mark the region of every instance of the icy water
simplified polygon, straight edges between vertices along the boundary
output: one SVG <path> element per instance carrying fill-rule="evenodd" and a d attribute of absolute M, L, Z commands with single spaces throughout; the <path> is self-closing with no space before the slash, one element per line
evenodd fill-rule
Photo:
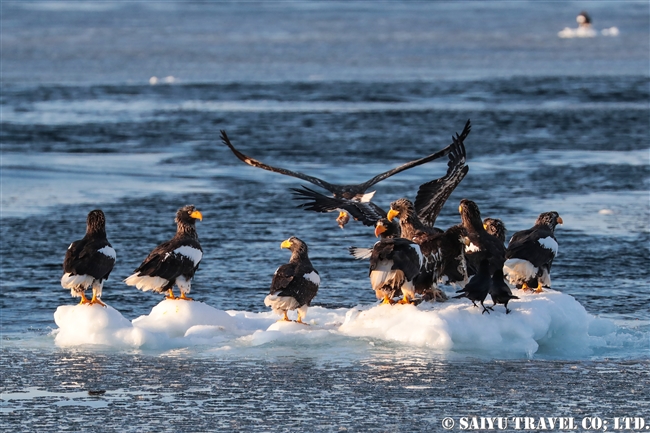
<path fill-rule="evenodd" d="M 438 431 L 444 418 L 478 417 L 575 417 L 579 429 L 583 418 L 643 417 L 650 423 L 650 301 L 650 152 L 649 7 L 647 3 L 305 3 L 238 4 L 220 3 L 2 2 L 1 197 L 2 420 L 15 431 Z M 444 207 L 438 226 L 457 224 L 460 198 L 476 200 L 484 216 L 503 218 L 509 233 L 530 227 L 541 211 L 558 210 L 565 223 L 556 230 L 560 252 L 553 266 L 554 303 L 528 299 L 512 304 L 513 314 L 478 315 L 462 301 L 388 313 L 378 310 L 367 277 L 367 264 L 350 258 L 347 246 L 372 246 L 373 231 L 353 221 L 341 231 L 331 215 L 298 210 L 288 191 L 303 182 L 243 165 L 218 141 L 219 129 L 226 129 L 235 147 L 263 161 L 341 183 L 360 182 L 399 164 L 446 146 L 469 117 L 474 125 L 466 143 L 470 172 Z M 166 340 L 163 320 L 140 332 L 142 344 L 111 334 L 99 346 L 61 334 L 53 319 L 57 307 L 76 303 L 59 285 L 63 257 L 70 242 L 83 236 L 87 212 L 98 207 L 106 213 L 108 238 L 117 252 L 117 265 L 104 287 L 103 299 L 127 322 L 152 313 L 162 298 L 121 283 L 154 246 L 174 235 L 174 211 L 191 202 L 205 215 L 197 230 L 205 253 L 190 295 L 233 321 L 192 328 Z M 279 334 L 263 302 L 275 269 L 289 258 L 279 244 L 293 234 L 306 241 L 323 283 L 308 315 L 313 328 Z M 445 173 L 443 160 L 401 173 L 377 185 L 374 201 L 385 208 L 396 197 L 414 197 L 419 185 Z M 556 35 L 587 8 L 597 29 L 618 26 L 620 36 L 566 40 Z M 97 325 L 88 323 L 81 336 L 98 331 Z"/>

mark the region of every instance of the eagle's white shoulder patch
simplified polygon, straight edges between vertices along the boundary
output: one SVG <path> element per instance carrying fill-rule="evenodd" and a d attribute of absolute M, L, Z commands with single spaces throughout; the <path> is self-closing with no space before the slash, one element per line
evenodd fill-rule
<path fill-rule="evenodd" d="M 200 263 L 202 258 L 202 254 L 201 250 L 188 246 L 182 246 L 173 251 L 174 253 L 182 255 L 188 258 L 193 261 L 195 267 Z"/>
<path fill-rule="evenodd" d="M 116 253 L 114 249 L 113 248 L 109 246 L 106 246 L 98 250 L 98 252 L 114 260 L 116 259 Z"/>
<path fill-rule="evenodd" d="M 304 278 L 310 281 L 318 286 L 320 283 L 320 278 L 318 274 L 314 271 L 304 275 Z"/>
<path fill-rule="evenodd" d="M 556 240 L 549 236 L 544 238 L 540 238 L 538 241 L 542 247 L 543 247 L 552 251 L 554 255 L 557 255 L 558 247 Z"/>

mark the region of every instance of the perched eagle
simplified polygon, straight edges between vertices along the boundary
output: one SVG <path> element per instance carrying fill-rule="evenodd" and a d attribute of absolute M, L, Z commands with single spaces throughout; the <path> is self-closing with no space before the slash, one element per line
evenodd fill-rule
<path fill-rule="evenodd" d="M 513 295 L 510 289 L 504 281 L 503 266 L 505 259 L 505 248 L 504 244 L 506 228 L 504 223 L 500 219 L 485 218 L 482 222 L 479 207 L 472 200 L 462 199 L 459 206 L 463 227 L 465 228 L 468 241 L 465 252 L 470 274 L 474 274 L 466 287 L 470 285 L 481 288 L 481 294 L 486 284 L 494 306 L 488 307 L 491 311 L 496 304 L 504 304 L 507 315 L 510 311 L 507 307 L 509 300 L 519 298 Z"/>
<path fill-rule="evenodd" d="M 371 285 L 378 299 L 383 299 L 383 304 L 393 304 L 393 297 L 402 293 L 403 298 L 399 303 L 410 303 L 414 300 L 416 291 L 415 282 L 424 265 L 424 258 L 417 243 L 399 237 L 399 226 L 394 222 L 390 222 L 385 218 L 377 221 L 375 234 L 382 238 L 375 243 L 372 249 L 350 247 L 350 252 L 355 258 L 360 259 L 370 258 L 370 267 L 369 274 Z"/>
<path fill-rule="evenodd" d="M 505 243 L 506 235 L 507 230 L 503 221 L 499 219 L 489 218 L 485 218 L 483 221 L 483 225 L 488 234 L 494 236 L 498 239 L 503 243 Z"/>
<path fill-rule="evenodd" d="M 552 263 L 558 252 L 558 244 L 554 234 L 555 226 L 564 222 L 556 211 L 541 213 L 532 228 L 517 232 L 512 236 L 506 251 L 506 260 L 503 267 L 504 273 L 511 284 L 524 290 L 533 289 L 537 292 L 541 292 L 543 287 L 551 287 L 550 273 Z"/>
<path fill-rule="evenodd" d="M 316 296 L 320 282 L 319 273 L 314 269 L 308 256 L 308 247 L 302 240 L 293 236 L 281 243 L 281 248 L 288 248 L 292 253 L 289 262 L 279 267 L 274 274 L 271 285 L 270 292 L 264 300 L 265 305 L 271 307 L 275 313 L 283 315 L 282 321 L 290 321 L 287 314 L 288 310 L 297 310 L 298 315 L 297 322 L 302 324 L 312 299 Z"/>
<path fill-rule="evenodd" d="M 438 289 L 436 283 L 449 283 L 463 285 L 467 282 L 467 269 L 463 250 L 465 241 L 464 229 L 454 226 L 445 231 L 433 226 L 442 208 L 453 191 L 466 175 L 469 169 L 466 164 L 466 154 L 463 142 L 454 137 L 453 147 L 449 154 L 448 170 L 444 176 L 421 185 L 418 190 L 415 204 L 403 197 L 391 203 L 387 218 L 392 221 L 394 217 L 399 219 L 401 231 L 401 236 L 418 244 L 426 260 L 426 269 L 419 275 L 417 283 L 418 291 L 423 291 L 425 299 L 431 298 L 439 300 L 447 300 L 446 295 Z"/>
<path fill-rule="evenodd" d="M 452 150 L 453 143 L 445 148 L 439 151 L 422 158 L 408 162 L 393 169 L 377 175 L 365 182 L 358 184 L 339 185 L 330 183 L 318 178 L 282 168 L 278 168 L 265 164 L 242 153 L 232 145 L 225 131 L 221 130 L 221 139 L 240 160 L 249 165 L 270 171 L 302 179 L 329 191 L 333 198 L 359 203 L 367 203 L 372 199 L 374 192 L 366 193 L 367 190 L 379 182 L 403 171 L 445 156 Z M 304 209 L 320 212 L 326 212 L 339 211 L 337 222 L 342 229 L 350 218 L 346 215 L 347 209 L 328 206 L 321 206 L 316 202 L 317 206 L 301 205 Z M 296 198 L 303 200 L 319 198 L 318 196 L 329 198 L 306 188 L 307 193 L 303 190 L 297 190 Z M 456 140 L 463 141 L 471 131 L 470 121 L 468 120 L 461 134 L 456 136 Z M 373 227 L 378 219 L 375 219 L 366 224 Z M 309 192 L 313 192 L 317 195 L 312 196 Z M 357 217 L 351 212 L 353 217 Z"/>
<path fill-rule="evenodd" d="M 198 267 L 203 255 L 196 230 L 195 225 L 196 220 L 202 220 L 202 214 L 192 205 L 187 205 L 177 211 L 175 221 L 177 225 L 177 232 L 172 239 L 157 246 L 134 272 L 131 276 L 125 279 L 125 283 L 144 291 L 153 291 L 157 293 L 168 292 L 167 299 L 174 299 L 193 300 L 185 295 L 191 291 L 191 281 Z M 172 288 L 177 285 L 181 293 L 181 297 L 175 298 Z"/>
<path fill-rule="evenodd" d="M 475 202 L 465 199 L 461 199 L 459 207 L 459 212 L 461 216 L 462 224 L 466 231 L 466 235 L 469 241 L 465 248 L 465 255 L 467 260 L 468 270 L 470 274 L 477 274 L 483 260 L 487 260 L 489 265 L 489 270 L 490 278 L 498 270 L 502 269 L 505 258 L 505 246 L 501 241 L 487 232 L 484 227 L 479 208 Z"/>
<path fill-rule="evenodd" d="M 71 243 L 66 253 L 63 265 L 64 274 L 61 279 L 62 288 L 70 289 L 72 297 L 81 297 L 81 304 L 95 304 L 106 305 L 100 300 L 102 293 L 103 283 L 109 276 L 114 266 L 116 258 L 116 253 L 107 239 L 105 225 L 105 214 L 100 210 L 92 210 L 87 217 L 86 235 L 81 239 Z M 92 286 L 93 294 L 92 299 L 88 300 L 85 296 L 85 291 Z"/>

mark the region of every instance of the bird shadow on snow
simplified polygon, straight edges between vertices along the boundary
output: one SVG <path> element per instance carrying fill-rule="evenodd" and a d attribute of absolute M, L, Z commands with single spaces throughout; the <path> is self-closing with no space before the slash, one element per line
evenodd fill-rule
<path fill-rule="evenodd" d="M 590 315 L 573 297 L 554 290 L 548 290 L 540 294 L 516 293 L 520 299 L 511 301 L 512 312 L 508 315 L 500 305 L 491 314 L 483 314 L 467 300 L 453 300 L 443 303 L 423 303 L 419 305 L 372 305 L 333 309 L 315 306 L 310 308 L 306 325 L 293 322 L 277 322 L 278 316 L 270 312 L 223 311 L 197 301 L 163 300 L 148 313 L 131 321 L 109 305 L 105 308 L 98 305 L 64 305 L 57 308 L 54 317 L 58 329 L 53 330 L 54 343 L 60 347 L 95 346 L 118 350 L 143 350 L 164 351 L 192 347 L 209 352 L 247 353 L 254 347 L 297 346 L 310 347 L 312 354 L 320 346 L 325 352 L 334 346 L 343 351 L 372 347 L 369 341 L 428 350 L 437 353 L 456 353 L 494 358 L 531 358 L 536 355 L 571 358 L 589 357 L 606 349 L 615 352 L 617 345 L 638 344 L 644 336 L 634 336 L 611 321 Z"/>

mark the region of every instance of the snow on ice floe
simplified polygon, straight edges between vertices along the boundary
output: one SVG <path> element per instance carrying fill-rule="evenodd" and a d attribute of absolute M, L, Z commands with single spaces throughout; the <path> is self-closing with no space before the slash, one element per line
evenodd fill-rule
<path fill-rule="evenodd" d="M 130 321 L 112 307 L 80 305 L 58 307 L 54 315 L 58 329 L 53 332 L 57 347 L 99 345 L 122 349 L 169 350 L 194 346 L 207 351 L 227 350 L 244 356 L 250 348 L 284 345 L 297 345 L 317 354 L 319 345 L 330 349 L 344 341 L 344 351 L 351 346 L 369 347 L 369 343 L 411 347 L 441 353 L 461 353 L 476 356 L 530 358 L 540 353 L 551 356 L 584 357 L 615 340 L 618 328 L 613 322 L 592 316 L 571 296 L 548 289 L 539 295 L 515 291 L 521 299 L 510 301 L 512 312 L 506 316 L 503 306 L 496 306 L 491 314 L 483 314 L 467 300 L 453 300 L 443 303 L 425 303 L 418 305 L 373 305 L 351 308 L 329 309 L 317 306 L 310 308 L 306 320 L 311 326 L 290 322 L 277 322 L 278 316 L 270 312 L 222 311 L 203 303 L 178 300 L 163 300 L 148 313 Z"/>

